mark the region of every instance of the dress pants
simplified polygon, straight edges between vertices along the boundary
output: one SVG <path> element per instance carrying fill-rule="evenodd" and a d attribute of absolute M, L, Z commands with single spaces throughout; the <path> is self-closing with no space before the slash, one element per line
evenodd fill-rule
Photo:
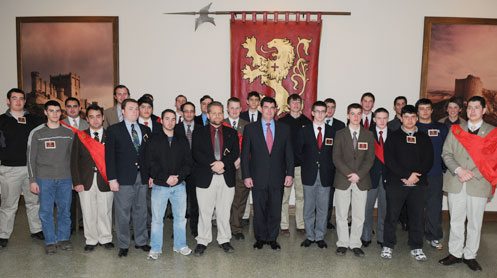
<path fill-rule="evenodd" d="M 186 184 L 187 198 L 188 207 L 190 232 L 195 235 L 198 233 L 198 229 L 199 211 L 197 196 L 196 190 L 196 186 L 190 182 Z"/>
<path fill-rule="evenodd" d="M 31 193 L 28 177 L 27 167 L 25 166 L 12 167 L 8 166 L 0 166 L 0 180 L 1 202 L 0 211 L 0 238 L 5 239 L 9 239 L 12 233 L 16 214 L 21 193 L 23 194 L 25 203 L 27 216 L 29 227 L 31 233 L 39 233 L 42 229 L 41 222 L 38 214 L 40 205 L 38 195 Z"/>
<path fill-rule="evenodd" d="M 241 178 L 241 171 L 242 170 L 238 169 L 236 175 L 237 175 L 234 198 L 231 209 L 230 223 L 231 225 L 231 232 L 234 234 L 238 233 L 242 233 L 242 228 L 241 221 L 244 215 L 246 208 L 246 206 L 250 191 L 244 184 Z"/>
<path fill-rule="evenodd" d="M 140 246 L 147 245 L 149 239 L 147 229 L 147 208 L 146 195 L 148 190 L 148 186 L 142 183 L 140 175 L 138 172 L 136 182 L 132 185 L 119 185 L 119 191 L 114 193 L 115 224 L 117 240 L 117 247 L 124 249 L 129 248 L 130 244 L 130 219 L 132 217 L 135 245 Z"/>
<path fill-rule="evenodd" d="M 345 190 L 335 189 L 335 193 L 336 197 L 335 201 L 336 219 L 336 226 L 338 238 L 337 247 L 344 247 L 352 249 L 361 247 L 362 243 L 360 239 L 362 234 L 365 215 L 365 210 L 367 195 L 367 191 L 361 191 L 354 182 Z M 351 208 L 352 219 L 350 233 L 349 235 L 348 216 L 350 206 Z"/>
<path fill-rule="evenodd" d="M 448 246 L 449 248 L 449 253 L 458 258 L 464 257 L 467 260 L 476 258 L 479 247 L 483 217 L 488 198 L 469 196 L 466 191 L 466 183 L 464 183 L 461 192 L 457 193 L 448 193 L 448 204 L 450 215 L 450 230 Z M 467 226 L 465 227 L 465 222 L 467 218 Z M 465 229 L 466 227 L 466 237 L 465 234 Z"/>
<path fill-rule="evenodd" d="M 377 216 L 376 237 L 377 241 L 382 243 L 384 239 L 383 235 L 384 233 L 384 223 L 386 215 L 386 194 L 383 182 L 383 177 L 381 177 L 377 188 L 369 190 L 367 194 L 367 199 L 366 204 L 364 225 L 361 239 L 364 241 L 371 241 L 372 237 L 373 225 L 374 219 L 373 215 L 374 207 L 377 201 L 378 204 L 377 209 Z"/>
<path fill-rule="evenodd" d="M 330 187 L 323 187 L 321 183 L 319 170 L 314 185 L 303 185 L 304 195 L 304 219 L 307 240 L 315 241 L 323 240 L 327 231 L 327 216 L 329 199 L 329 193 Z"/>
<path fill-rule="evenodd" d="M 443 175 L 438 175 L 436 176 L 428 176 L 428 185 L 427 190 L 425 196 L 425 236 L 426 240 L 440 240 L 443 238 L 442 219 L 443 182 Z"/>
<path fill-rule="evenodd" d="M 408 223 L 409 227 L 408 236 L 408 244 L 411 249 L 421 249 L 423 245 L 424 219 L 423 220 L 424 210 L 424 205 L 426 186 L 413 186 L 391 185 L 386 185 L 387 211 L 384 228 L 384 246 L 391 248 L 394 248 L 396 241 L 396 226 L 403 206 L 406 205 Z"/>
<path fill-rule="evenodd" d="M 97 174 L 95 173 L 92 185 L 88 191 L 79 192 L 79 199 L 80 199 L 84 228 L 84 237 L 85 235 L 87 245 L 96 245 L 97 243 L 104 244 L 112 242 L 112 214 L 113 192 L 101 192 L 97 184 Z"/>
<path fill-rule="evenodd" d="M 235 191 L 234 187 L 228 187 L 224 179 L 224 175 L 218 175 L 214 174 L 211 183 L 208 188 L 198 188 L 196 189 L 199 211 L 198 236 L 196 237 L 197 243 L 207 246 L 212 240 L 212 217 L 215 209 L 216 216 L 217 230 L 218 231 L 217 238 L 218 243 L 222 244 L 230 241 L 231 237 L 230 218 L 230 213 Z"/>
<path fill-rule="evenodd" d="M 292 186 L 295 190 L 295 213 L 296 225 L 297 229 L 303 229 L 305 228 L 303 212 L 304 208 L 304 198 L 303 187 L 301 179 L 301 167 L 295 167 L 293 185 L 289 187 L 285 187 L 283 196 L 281 214 L 281 229 L 289 229 L 289 203 L 291 192 Z"/>
<path fill-rule="evenodd" d="M 281 214 L 283 191 L 283 184 L 279 186 L 275 185 L 270 185 L 254 184 L 252 191 L 254 215 L 253 219 L 254 233 L 256 240 L 263 241 L 276 241 L 277 238 L 280 231 Z"/>

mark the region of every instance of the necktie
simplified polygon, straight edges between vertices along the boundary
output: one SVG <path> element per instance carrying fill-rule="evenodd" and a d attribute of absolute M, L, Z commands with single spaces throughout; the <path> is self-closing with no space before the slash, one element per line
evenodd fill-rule
<path fill-rule="evenodd" d="M 317 143 L 318 149 L 321 149 L 322 145 L 322 140 L 323 142 L 322 135 L 322 127 L 318 127 Z"/>
<path fill-rule="evenodd" d="M 182 116 L 180 115 L 178 119 L 178 123 L 181 122 L 182 122 Z"/>
<path fill-rule="evenodd" d="M 379 131 L 379 144 L 382 145 L 384 144 L 383 131 Z"/>
<path fill-rule="evenodd" d="M 269 153 L 271 154 L 272 149 L 273 145 L 273 135 L 270 126 L 271 125 L 270 123 L 266 123 L 267 127 L 266 136 L 266 142 Z"/>
<path fill-rule="evenodd" d="M 327 121 L 326 119 L 326 124 L 329 125 L 330 123 L 330 119 L 328 119 Z"/>
<path fill-rule="evenodd" d="M 136 150 L 137 151 L 138 151 L 140 146 L 140 142 L 137 131 L 135 129 L 135 125 L 133 124 L 131 124 L 131 129 L 132 139 L 134 146 Z"/>
<path fill-rule="evenodd" d="M 214 153 L 216 160 L 220 160 L 221 158 L 220 144 L 219 135 L 219 129 L 217 128 L 215 129 L 214 146 Z"/>
<path fill-rule="evenodd" d="M 76 128 L 78 128 L 77 122 L 74 118 L 73 121 L 73 125 L 72 126 Z"/>
<path fill-rule="evenodd" d="M 236 130 L 237 129 L 236 125 L 236 121 L 233 121 L 232 127 Z"/>
<path fill-rule="evenodd" d="M 146 126 L 150 125 L 149 124 L 148 121 L 144 122 L 145 127 Z"/>
<path fill-rule="evenodd" d="M 254 122 L 254 114 L 251 114 L 251 118 L 250 122 Z"/>
<path fill-rule="evenodd" d="M 355 130 L 353 133 L 353 139 L 352 137 L 353 141 L 353 147 L 355 151 L 357 148 L 358 139 L 357 137 L 357 133 Z"/>
<path fill-rule="evenodd" d="M 369 123 L 367 115 L 365 118 L 364 126 L 363 124 L 364 128 L 369 129 Z"/>
<path fill-rule="evenodd" d="M 186 136 L 189 142 L 190 147 L 191 149 L 192 139 L 192 135 L 191 124 L 189 124 L 188 123 L 187 128 Z"/>
<path fill-rule="evenodd" d="M 99 136 L 98 132 L 94 132 L 94 140 L 97 140 L 95 141 L 100 142 Z"/>

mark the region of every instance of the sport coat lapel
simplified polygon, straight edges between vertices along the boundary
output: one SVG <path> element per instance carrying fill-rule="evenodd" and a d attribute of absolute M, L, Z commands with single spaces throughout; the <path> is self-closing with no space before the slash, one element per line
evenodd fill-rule
<path fill-rule="evenodd" d="M 268 156 L 270 155 L 269 152 L 264 135 L 262 124 L 260 120 L 258 120 L 255 124 L 257 128 L 256 129 L 257 133 L 256 131 L 257 136 L 259 139 L 261 146 L 264 146 L 264 150 L 265 152 Z M 274 139 L 273 140 L 273 148 L 274 146 Z M 274 138 L 274 136 L 272 137 Z"/>

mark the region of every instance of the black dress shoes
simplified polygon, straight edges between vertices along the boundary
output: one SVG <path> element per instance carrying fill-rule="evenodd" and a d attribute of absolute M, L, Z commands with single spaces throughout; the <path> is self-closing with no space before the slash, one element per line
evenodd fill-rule
<path fill-rule="evenodd" d="M 347 252 L 347 248 L 345 247 L 338 247 L 336 250 L 336 254 L 340 256 L 344 256 L 346 253 Z"/>
<path fill-rule="evenodd" d="M 361 248 L 353 248 L 352 250 L 355 256 L 360 257 L 364 257 L 365 255 L 365 254 Z"/>
<path fill-rule="evenodd" d="M 194 251 L 194 255 L 197 256 L 202 256 L 204 253 L 207 247 L 207 246 L 201 244 L 197 244 L 197 245 Z"/>
<path fill-rule="evenodd" d="M 149 245 L 145 245 L 141 246 L 135 245 L 136 250 L 137 249 L 140 249 L 144 251 L 144 252 L 148 252 L 152 249 L 151 248 Z"/>
<path fill-rule="evenodd" d="M 335 226 L 330 222 L 328 222 L 327 225 L 327 229 L 333 230 L 334 228 L 335 230 Z"/>
<path fill-rule="evenodd" d="M 244 234 L 242 233 L 237 233 L 233 234 L 234 239 L 239 240 L 244 240 L 245 238 Z"/>
<path fill-rule="evenodd" d="M 439 261 L 440 264 L 448 266 L 448 265 L 452 265 L 457 263 L 461 263 L 462 262 L 462 258 L 458 258 L 454 256 L 451 254 L 448 255 L 448 256 L 440 260 Z"/>
<path fill-rule="evenodd" d="M 319 248 L 324 249 L 322 248 L 326 248 L 328 247 L 327 243 L 323 240 L 320 240 L 315 243 L 317 244 Z"/>
<path fill-rule="evenodd" d="M 120 248 L 118 253 L 118 257 L 126 257 L 128 254 L 128 249 Z"/>
<path fill-rule="evenodd" d="M 477 259 L 467 259 L 469 260 L 463 259 L 463 261 L 471 270 L 476 271 L 482 271 L 482 267 L 480 265 L 476 260 Z"/>
<path fill-rule="evenodd" d="M 368 247 L 371 243 L 370 239 L 369 241 L 365 241 L 361 239 L 362 244 L 364 247 Z"/>
<path fill-rule="evenodd" d="M 85 252 L 89 252 L 94 251 L 97 245 L 87 245 L 89 244 L 85 245 L 84 250 Z"/>
<path fill-rule="evenodd" d="M 42 231 L 39 232 L 31 234 L 31 238 L 40 240 L 44 240 L 45 239 L 44 235 Z"/>
<path fill-rule="evenodd" d="M 0 238 L 0 246 L 1 248 L 5 248 L 6 247 L 8 243 L 8 239 Z"/>
<path fill-rule="evenodd" d="M 227 243 L 220 244 L 219 247 L 222 248 L 225 253 L 232 253 L 234 252 L 234 248 L 232 246 L 229 242 L 225 242 Z"/>
<path fill-rule="evenodd" d="M 305 239 L 301 244 L 300 246 L 302 247 L 306 247 L 306 248 L 308 247 L 313 243 L 315 242 L 308 239 Z"/>
<path fill-rule="evenodd" d="M 276 250 L 280 250 L 281 248 L 280 244 L 276 241 L 270 241 L 269 244 L 271 248 L 271 249 Z"/>
<path fill-rule="evenodd" d="M 253 248 L 256 249 L 262 249 L 264 244 L 265 244 L 265 242 L 260 240 L 258 240 L 254 243 Z"/>
<path fill-rule="evenodd" d="M 106 249 L 109 250 L 114 248 L 114 244 L 111 242 L 109 242 L 107 243 L 101 245 Z"/>

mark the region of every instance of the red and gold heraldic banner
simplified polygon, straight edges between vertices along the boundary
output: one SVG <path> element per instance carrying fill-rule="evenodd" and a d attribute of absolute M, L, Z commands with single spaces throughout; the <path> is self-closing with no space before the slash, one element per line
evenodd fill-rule
<path fill-rule="evenodd" d="M 253 13 L 249 20 L 244 14 L 240 20 L 232 15 L 231 22 L 231 95 L 241 99 L 243 111 L 247 109 L 247 105 L 245 101 L 247 94 L 252 91 L 260 92 L 261 97 L 268 96 L 274 97 L 277 103 L 278 109 L 277 115 L 288 112 L 287 97 L 292 94 L 296 93 L 300 95 L 304 101 L 304 114 L 310 117 L 312 104 L 317 100 L 317 86 L 319 51 L 322 24 L 320 14 L 315 20 L 311 20 L 311 14 L 306 14 L 303 21 L 298 13 L 294 20 L 290 20 L 287 14 L 284 20 L 273 20 L 278 17 L 277 13 L 272 19 L 267 19 L 267 13 L 262 19 L 256 18 Z"/>

